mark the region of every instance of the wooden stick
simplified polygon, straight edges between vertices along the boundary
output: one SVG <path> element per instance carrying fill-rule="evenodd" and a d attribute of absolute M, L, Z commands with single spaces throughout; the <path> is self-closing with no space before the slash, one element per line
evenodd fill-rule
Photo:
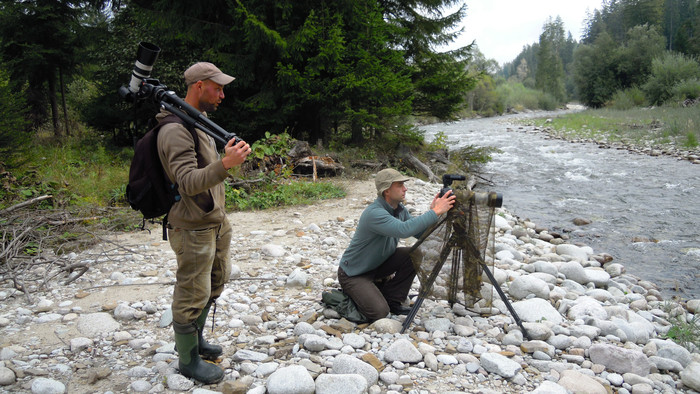
<path fill-rule="evenodd" d="M 21 208 L 30 205 L 52 198 L 52 195 L 44 195 L 26 201 L 9 207 L 4 209 L 0 211 L 0 216 L 4 215 L 10 212 Z"/>

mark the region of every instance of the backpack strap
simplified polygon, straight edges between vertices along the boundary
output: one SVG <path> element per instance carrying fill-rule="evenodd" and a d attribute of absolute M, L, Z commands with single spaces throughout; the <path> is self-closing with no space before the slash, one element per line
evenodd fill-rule
<path fill-rule="evenodd" d="M 174 123 L 183 124 L 190 133 L 193 139 L 195 154 L 197 161 L 197 167 L 201 168 L 205 167 L 203 158 L 199 153 L 200 139 L 194 127 L 186 123 L 178 116 L 174 114 L 169 114 L 159 121 L 158 128 L 170 123 Z M 168 213 L 163 218 L 162 224 L 163 240 L 168 240 L 167 235 Z M 173 189 L 173 193 L 176 193 L 179 197 L 178 187 L 177 182 L 170 185 Z M 162 165 L 164 171 L 165 179 L 168 179 L 167 173 L 165 173 L 165 169 Z"/>

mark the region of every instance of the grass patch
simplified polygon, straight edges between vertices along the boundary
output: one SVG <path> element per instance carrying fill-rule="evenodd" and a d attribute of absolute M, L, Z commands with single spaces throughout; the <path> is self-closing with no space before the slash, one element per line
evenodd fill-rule
<path fill-rule="evenodd" d="M 551 118 L 539 118 L 521 121 L 521 123 L 543 127 L 548 127 L 554 130 L 558 136 L 568 139 L 590 139 L 600 142 L 620 142 L 642 147 L 661 146 L 668 146 L 682 149 L 697 148 L 700 137 L 700 111 L 696 106 L 687 108 L 672 106 L 649 108 L 635 108 L 623 110 L 609 109 L 591 109 L 575 113 L 562 115 Z"/>
<path fill-rule="evenodd" d="M 21 163 L 8 170 L 12 175 L 7 177 L 0 192 L 0 206 L 5 207 L 21 201 L 47 194 L 53 195 L 53 199 L 44 203 L 44 208 L 64 208 L 70 206 L 84 207 L 89 206 L 105 207 L 119 205 L 115 191 L 124 188 L 127 180 L 130 160 L 134 151 L 130 149 L 110 150 L 97 139 L 82 140 L 67 138 L 59 142 L 35 142 L 33 149 L 29 150 Z"/>
<path fill-rule="evenodd" d="M 278 207 L 296 205 L 307 205 L 319 200 L 345 197 L 346 191 L 330 182 L 311 182 L 303 180 L 285 180 L 283 181 L 262 183 L 251 187 L 249 190 L 233 188 L 227 185 L 226 190 L 226 202 L 227 208 L 235 210 L 260 210 Z"/>
<path fill-rule="evenodd" d="M 669 322 L 671 323 L 671 327 L 665 336 L 692 352 L 696 352 L 700 347 L 700 314 L 694 314 L 692 318 L 688 319 L 684 309 L 677 304 L 669 302 L 666 302 L 661 309 L 670 314 Z"/>

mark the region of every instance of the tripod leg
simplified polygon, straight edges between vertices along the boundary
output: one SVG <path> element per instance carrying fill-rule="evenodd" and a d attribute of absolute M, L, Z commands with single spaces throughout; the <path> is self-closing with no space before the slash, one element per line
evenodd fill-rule
<path fill-rule="evenodd" d="M 419 296 L 413 306 L 402 325 L 402 333 L 406 330 L 413 320 L 424 299 L 428 295 L 433 284 L 444 264 L 447 258 L 449 252 L 444 249 L 440 256 L 440 260 L 433 268 L 430 275 L 426 281 L 426 283 L 421 284 L 421 289 L 419 293 Z M 446 248 L 450 248 L 451 240 L 447 244 Z"/>
<path fill-rule="evenodd" d="M 451 274 L 449 278 L 448 285 L 448 301 L 451 307 L 457 302 L 457 292 L 459 284 L 462 253 L 461 249 L 453 249 L 452 261 Z"/>
<path fill-rule="evenodd" d="M 493 285 L 497 291 L 500 297 L 503 301 L 519 327 L 521 328 L 524 337 L 529 340 L 531 339 L 528 334 L 521 321 L 519 317 L 508 300 L 497 282 L 495 278 L 486 265 L 482 262 L 481 264 L 484 271 Z"/>
<path fill-rule="evenodd" d="M 424 298 L 421 296 L 419 296 L 411 309 L 408 314 L 402 325 L 402 328 L 401 333 L 403 334 L 405 330 L 409 327 L 422 303 Z"/>

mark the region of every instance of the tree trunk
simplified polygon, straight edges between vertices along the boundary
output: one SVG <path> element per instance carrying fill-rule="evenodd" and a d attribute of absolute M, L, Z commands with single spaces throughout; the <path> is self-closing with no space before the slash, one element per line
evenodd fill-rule
<path fill-rule="evenodd" d="M 364 141 L 363 132 L 362 127 L 359 121 L 355 120 L 351 120 L 351 143 L 355 145 L 361 145 Z"/>
<path fill-rule="evenodd" d="M 61 69 L 59 69 L 59 79 L 61 91 L 64 120 L 64 127 L 65 135 L 70 137 L 70 133 L 68 121 L 67 106 L 66 102 L 65 85 L 63 79 L 63 74 Z"/>
<path fill-rule="evenodd" d="M 61 132 L 59 128 L 58 121 L 58 107 L 56 97 L 56 77 L 54 72 L 50 72 L 48 76 L 48 96 L 52 112 L 52 121 L 54 130 L 54 134 L 57 138 L 61 136 Z"/>

